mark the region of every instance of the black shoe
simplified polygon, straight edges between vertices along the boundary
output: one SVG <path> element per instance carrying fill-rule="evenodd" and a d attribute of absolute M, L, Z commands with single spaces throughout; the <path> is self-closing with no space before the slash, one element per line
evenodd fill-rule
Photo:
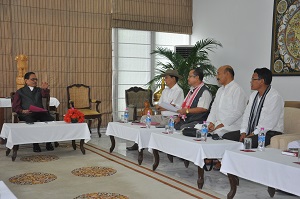
<path fill-rule="evenodd" d="M 46 150 L 49 151 L 53 151 L 54 149 L 54 148 L 51 143 L 46 143 Z"/>
<path fill-rule="evenodd" d="M 126 147 L 127 150 L 131 151 L 138 150 L 138 144 L 136 143 L 130 147 Z"/>
<path fill-rule="evenodd" d="M 35 143 L 34 145 L 33 143 L 33 152 L 41 152 L 41 148 L 40 148 L 39 144 Z"/>

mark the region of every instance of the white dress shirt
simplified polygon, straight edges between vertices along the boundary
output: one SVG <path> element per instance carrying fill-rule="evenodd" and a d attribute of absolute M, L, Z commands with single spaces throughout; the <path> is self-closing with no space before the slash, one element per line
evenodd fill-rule
<path fill-rule="evenodd" d="M 213 132 L 216 133 L 220 136 L 222 136 L 226 133 L 230 131 L 234 131 L 239 130 L 242 122 L 242 117 L 246 107 L 247 102 L 247 98 L 242 88 L 233 80 L 228 84 L 219 88 L 216 94 L 216 96 L 211 108 L 210 113 L 207 119 L 207 123 L 212 122 L 216 127 L 220 124 L 224 124 L 224 127 L 218 129 Z"/>
<path fill-rule="evenodd" d="M 201 97 L 200 97 L 198 102 L 197 107 L 203 108 L 208 110 L 210 106 L 212 100 L 212 96 L 210 92 L 208 90 L 204 90 L 204 92 L 203 92 Z"/>
<path fill-rule="evenodd" d="M 270 130 L 277 131 L 283 133 L 284 125 L 284 101 L 283 99 L 278 92 L 272 86 L 270 90 L 267 94 L 263 105 L 258 123 L 259 124 L 255 127 L 254 134 L 256 135 L 258 134 L 260 129 L 264 127 L 264 132 L 266 132 Z M 244 113 L 240 131 L 242 133 L 247 133 L 248 123 L 251 111 L 251 108 L 256 95 L 259 92 L 255 91 L 250 95 L 249 102 L 246 108 Z M 259 99 L 257 103 L 259 103 L 260 99 L 260 96 Z"/>
<path fill-rule="evenodd" d="M 180 86 L 177 83 L 171 88 L 166 87 L 163 91 L 161 96 L 158 102 L 158 105 L 163 102 L 166 103 L 175 105 L 176 108 L 180 109 L 184 99 L 184 95 L 183 91 Z M 161 114 L 164 116 L 178 115 L 178 113 L 169 111 L 161 111 Z"/>

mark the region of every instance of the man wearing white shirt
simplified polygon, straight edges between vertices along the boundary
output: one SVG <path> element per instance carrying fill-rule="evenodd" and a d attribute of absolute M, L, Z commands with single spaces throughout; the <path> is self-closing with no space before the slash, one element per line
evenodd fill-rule
<path fill-rule="evenodd" d="M 163 91 L 158 103 L 155 107 L 157 110 L 161 111 L 161 115 L 152 115 L 151 118 L 152 122 L 156 122 L 162 124 L 160 125 L 164 125 L 168 124 L 169 116 L 179 115 L 178 114 L 177 112 L 169 111 L 162 107 L 162 103 L 164 103 L 172 106 L 176 108 L 176 109 L 180 109 L 182 103 L 184 99 L 184 95 L 183 91 L 179 85 L 177 84 L 178 80 L 182 78 L 182 76 L 180 76 L 176 70 L 167 69 L 165 73 L 160 76 L 165 77 L 165 82 L 167 86 Z M 127 150 L 137 150 L 139 146 L 135 143 L 132 147 L 127 147 Z M 144 122 L 146 118 L 146 116 L 142 116 L 141 120 L 139 121 Z"/>
<path fill-rule="evenodd" d="M 165 77 L 165 81 L 167 86 L 168 87 L 164 89 L 160 98 L 157 105 L 154 107 L 158 110 L 161 111 L 161 115 L 164 116 L 169 116 L 178 115 L 178 113 L 177 112 L 169 111 L 162 107 L 161 104 L 164 103 L 170 104 L 176 108 L 179 109 L 181 108 L 181 105 L 184 99 L 184 94 L 182 88 L 177 84 L 178 80 L 182 78 L 183 77 L 178 74 L 177 70 L 173 70 L 169 69 L 161 76 Z"/>
<path fill-rule="evenodd" d="M 246 107 L 247 99 L 245 94 L 243 90 L 234 80 L 234 71 L 232 67 L 228 65 L 220 67 L 217 72 L 217 79 L 220 85 L 222 85 L 218 90 L 214 101 L 211 108 L 210 113 L 207 119 L 208 129 L 211 133 L 217 134 L 221 137 L 226 133 L 230 131 L 234 131 L 239 130 L 242 122 L 242 116 Z"/>
<path fill-rule="evenodd" d="M 194 69 L 189 72 L 188 81 L 189 86 L 190 85 L 191 89 L 188 93 L 182 104 L 181 109 L 178 110 L 179 116 L 175 120 L 175 129 L 177 130 L 182 129 L 188 127 L 194 127 L 196 124 L 201 123 L 207 119 L 208 113 L 212 99 L 212 95 L 208 89 L 204 84 L 203 80 L 204 76 L 202 69 L 200 67 L 195 69 Z"/>
<path fill-rule="evenodd" d="M 257 149 L 258 143 L 258 134 L 261 128 L 264 128 L 264 132 L 266 136 L 265 141 L 266 146 L 270 144 L 270 140 L 273 136 L 282 134 L 283 130 L 284 108 L 284 101 L 278 92 L 278 91 L 271 87 L 272 77 L 272 73 L 269 69 L 265 68 L 259 68 L 255 69 L 251 79 L 251 89 L 256 91 L 250 95 L 249 102 L 244 113 L 241 126 L 240 131 L 229 132 L 223 135 L 223 138 L 236 141 L 243 141 L 246 136 L 252 138 L 252 147 Z"/>

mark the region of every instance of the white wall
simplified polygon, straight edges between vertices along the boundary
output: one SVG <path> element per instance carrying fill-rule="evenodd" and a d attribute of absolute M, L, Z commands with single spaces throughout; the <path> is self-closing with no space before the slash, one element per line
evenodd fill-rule
<path fill-rule="evenodd" d="M 243 88 L 248 95 L 250 95 L 250 79 L 255 68 L 266 67 L 270 69 L 272 34 L 273 8 L 274 0 L 193 0 L 193 33 L 191 39 L 191 45 L 200 39 L 209 38 L 213 38 L 221 42 L 223 47 L 210 54 L 211 61 L 217 68 L 222 65 L 229 64 L 234 68 L 236 74 L 235 79 Z M 273 76 L 272 86 L 278 90 L 285 100 L 300 100 L 300 90 L 298 86 L 300 77 L 290 76 L 281 76 L 283 77 Z"/>

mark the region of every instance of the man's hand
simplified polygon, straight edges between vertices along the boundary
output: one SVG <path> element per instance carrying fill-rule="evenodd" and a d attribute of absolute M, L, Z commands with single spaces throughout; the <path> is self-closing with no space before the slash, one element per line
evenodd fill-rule
<path fill-rule="evenodd" d="M 180 121 L 180 117 L 178 117 L 174 119 L 174 123 L 176 124 Z"/>
<path fill-rule="evenodd" d="M 240 136 L 240 140 L 238 141 L 243 142 L 245 137 L 246 137 L 246 133 L 241 133 Z"/>
<path fill-rule="evenodd" d="M 30 114 L 32 112 L 29 110 L 22 110 L 22 114 Z"/>
<path fill-rule="evenodd" d="M 41 88 L 44 89 L 48 89 L 49 85 L 47 82 L 42 82 Z"/>
<path fill-rule="evenodd" d="M 215 126 L 211 121 L 208 126 L 208 131 L 211 132 L 215 130 Z"/>
<path fill-rule="evenodd" d="M 215 131 L 216 130 L 220 128 L 224 127 L 224 125 L 222 123 L 218 125 L 215 127 Z"/>
<path fill-rule="evenodd" d="M 185 115 L 186 113 L 187 108 L 185 108 L 177 110 L 177 113 L 180 113 L 181 115 Z"/>

